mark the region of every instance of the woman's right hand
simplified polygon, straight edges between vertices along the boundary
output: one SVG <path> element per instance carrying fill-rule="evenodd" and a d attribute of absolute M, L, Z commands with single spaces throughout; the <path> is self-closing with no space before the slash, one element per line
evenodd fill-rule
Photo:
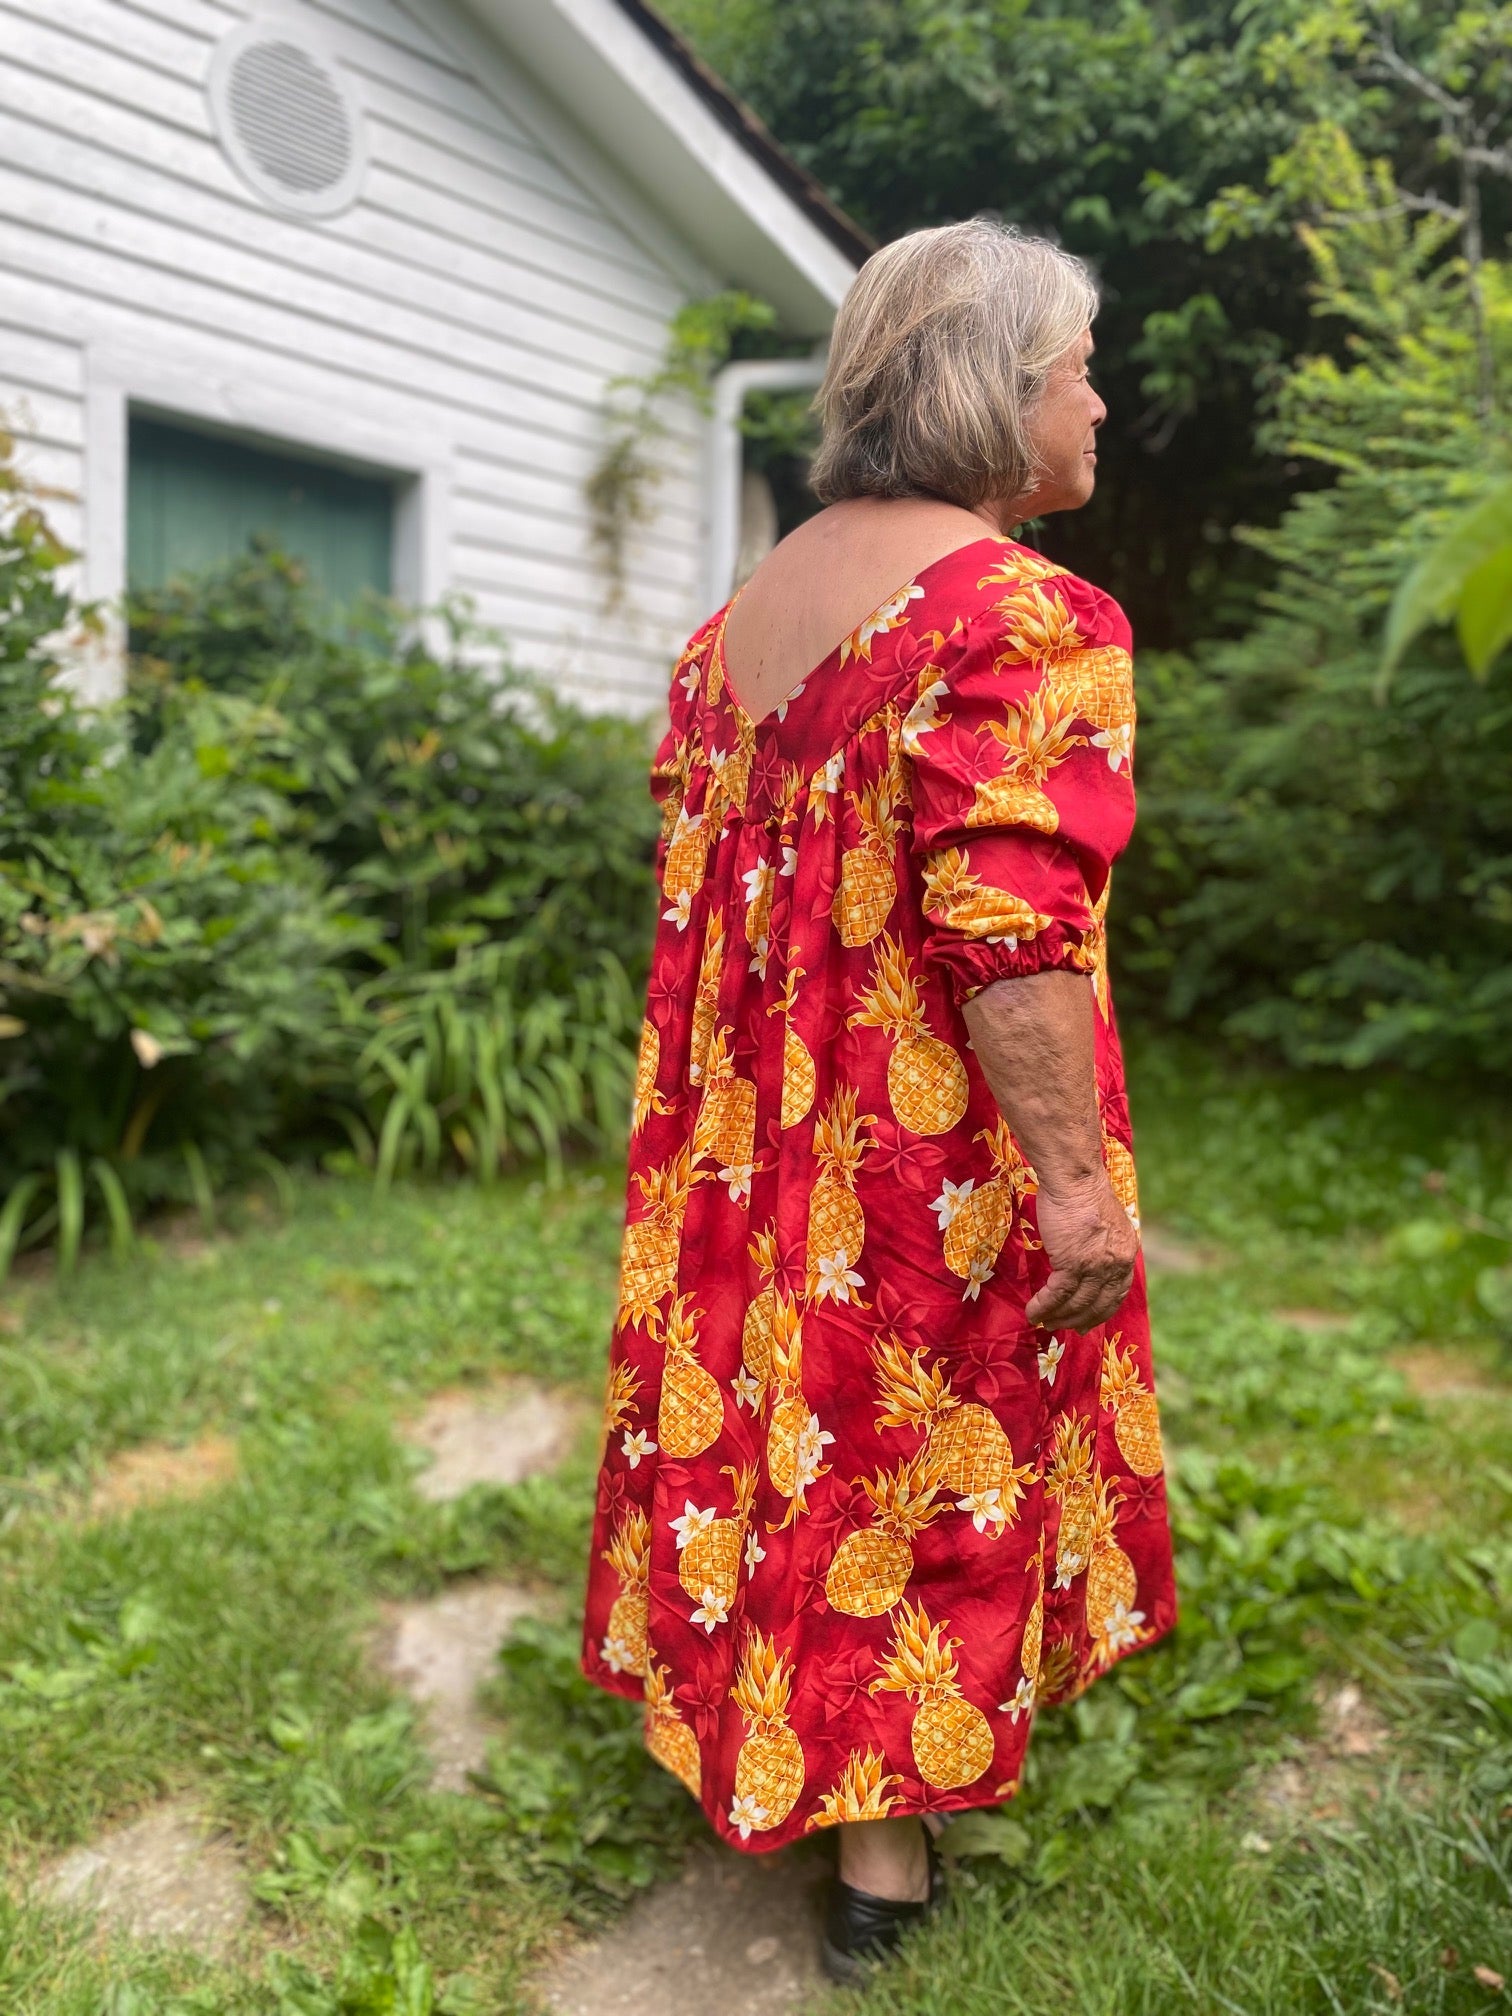
<path fill-rule="evenodd" d="M 1118 1309 L 1130 1290 L 1139 1246 L 1138 1235 L 1106 1176 L 1100 1172 L 1061 1192 L 1041 1188 L 1036 1199 L 1039 1234 L 1051 1266 L 1050 1279 L 1028 1304 L 1028 1319 L 1041 1329 L 1085 1332 L 1108 1320 Z"/>

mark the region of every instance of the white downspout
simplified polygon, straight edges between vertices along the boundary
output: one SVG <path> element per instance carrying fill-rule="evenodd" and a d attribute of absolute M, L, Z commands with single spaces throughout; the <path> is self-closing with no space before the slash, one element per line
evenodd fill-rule
<path fill-rule="evenodd" d="M 740 361 L 726 366 L 712 380 L 712 409 L 705 429 L 705 489 L 707 515 L 699 614 L 708 614 L 722 605 L 731 593 L 739 550 L 741 486 L 743 467 L 741 417 L 747 397 L 754 391 L 791 391 L 819 385 L 826 367 L 824 353 L 807 357 Z"/>

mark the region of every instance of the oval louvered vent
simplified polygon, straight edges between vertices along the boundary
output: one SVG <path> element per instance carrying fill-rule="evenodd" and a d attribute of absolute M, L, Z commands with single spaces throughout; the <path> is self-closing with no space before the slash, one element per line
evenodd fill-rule
<path fill-rule="evenodd" d="M 361 113 L 349 83 L 332 58 L 301 30 L 281 21 L 251 23 L 226 38 L 217 48 L 210 80 L 210 98 L 221 143 L 237 171 L 268 203 L 304 215 L 331 215 L 351 205 L 359 191 L 365 160 Z"/>

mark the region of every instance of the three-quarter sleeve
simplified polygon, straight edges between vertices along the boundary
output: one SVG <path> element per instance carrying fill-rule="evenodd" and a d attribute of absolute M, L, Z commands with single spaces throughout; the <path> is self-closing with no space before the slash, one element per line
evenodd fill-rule
<path fill-rule="evenodd" d="M 946 976 L 958 1002 L 996 980 L 1057 968 L 1093 970 L 1100 929 L 1099 906 L 1113 861 L 1127 842 L 1133 823 L 1132 747 L 1134 714 L 1130 627 L 1117 603 L 1084 581 L 1046 569 L 1026 578 L 1005 578 L 1003 597 L 967 627 L 952 658 L 922 668 L 901 739 L 913 772 L 913 846 L 922 873 L 929 938 L 924 960 Z"/>

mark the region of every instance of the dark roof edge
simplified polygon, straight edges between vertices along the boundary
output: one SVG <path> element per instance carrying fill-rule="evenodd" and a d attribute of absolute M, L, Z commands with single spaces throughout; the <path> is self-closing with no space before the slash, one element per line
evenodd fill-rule
<path fill-rule="evenodd" d="M 788 153 L 756 114 L 646 0 L 617 0 L 617 4 L 682 76 L 716 116 L 835 246 L 859 265 L 876 249 L 876 242 L 832 200 L 821 184 Z"/>

